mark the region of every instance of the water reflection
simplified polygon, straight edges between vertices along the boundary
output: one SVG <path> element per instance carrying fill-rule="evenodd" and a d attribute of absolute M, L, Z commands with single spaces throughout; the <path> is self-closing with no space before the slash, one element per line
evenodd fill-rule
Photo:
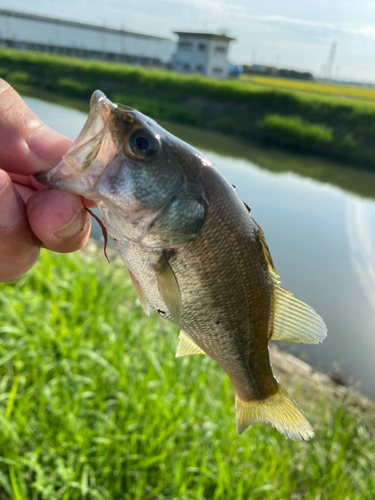
<path fill-rule="evenodd" d="M 366 299 L 369 306 L 373 311 L 375 320 L 375 227 L 374 223 L 375 219 L 375 209 L 374 205 L 363 200 L 358 200 L 354 198 L 349 198 L 347 202 L 346 220 L 347 222 L 347 230 L 349 241 L 351 263 L 361 286 L 364 298 Z"/>
<path fill-rule="evenodd" d="M 203 131 L 182 125 L 168 124 L 168 130 L 189 143 L 193 144 L 198 149 L 214 151 L 220 155 L 238 159 L 243 159 L 274 173 L 282 173 L 293 172 L 301 176 L 339 187 L 345 191 L 375 200 L 375 173 L 357 167 L 318 157 L 295 153 L 291 154 L 287 151 L 270 147 L 261 147 L 254 144 L 252 145 L 209 131 Z"/>

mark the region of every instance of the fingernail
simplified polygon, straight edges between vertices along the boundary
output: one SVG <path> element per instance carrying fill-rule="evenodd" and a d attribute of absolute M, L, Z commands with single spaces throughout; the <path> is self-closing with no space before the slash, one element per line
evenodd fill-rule
<path fill-rule="evenodd" d="M 66 224 L 57 230 L 53 231 L 54 236 L 62 239 L 66 239 L 71 237 L 78 233 L 83 226 L 83 217 L 85 210 L 81 209 L 75 213 L 70 221 Z"/>
<path fill-rule="evenodd" d="M 2 171 L 0 174 L 0 228 L 9 230 L 16 226 L 20 219 L 22 215 L 22 213 L 19 202 L 14 191 L 14 189 L 11 182 Z"/>
<path fill-rule="evenodd" d="M 73 140 L 71 140 L 47 126 L 43 124 L 35 130 L 29 138 L 28 143 L 30 150 L 40 159 L 46 162 L 50 166 L 55 166 L 60 162 L 62 157 L 68 150 Z"/>

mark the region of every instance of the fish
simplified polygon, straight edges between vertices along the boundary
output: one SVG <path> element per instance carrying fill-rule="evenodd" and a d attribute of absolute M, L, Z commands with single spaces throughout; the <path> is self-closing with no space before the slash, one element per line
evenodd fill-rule
<path fill-rule="evenodd" d="M 315 435 L 312 426 L 298 406 L 273 375 L 269 354 L 269 341 L 274 340 L 312 344 L 320 343 L 327 334 L 326 324 L 315 311 L 282 287 L 263 233 L 252 216 L 250 207 L 241 200 L 236 190 L 205 155 L 166 131 L 153 120 L 133 108 L 112 102 L 99 90 L 92 95 L 88 118 L 81 132 L 61 162 L 51 170 L 36 175 L 37 180 L 49 187 L 69 191 L 95 202 L 102 218 L 102 222 L 128 269 L 132 283 L 144 312 L 149 315 L 151 309 L 180 328 L 176 357 L 198 354 L 207 355 L 219 364 L 231 380 L 235 394 L 236 430 L 240 434 L 253 423 L 268 422 L 288 438 L 306 441 Z"/>

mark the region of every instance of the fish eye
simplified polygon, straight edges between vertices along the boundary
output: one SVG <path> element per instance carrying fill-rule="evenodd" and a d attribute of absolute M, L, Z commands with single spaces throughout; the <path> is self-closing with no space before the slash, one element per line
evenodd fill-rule
<path fill-rule="evenodd" d="M 154 156 L 158 153 L 160 145 L 159 140 L 150 132 L 146 130 L 137 130 L 132 133 L 128 141 L 128 148 L 130 153 L 138 159 L 148 159 Z"/>

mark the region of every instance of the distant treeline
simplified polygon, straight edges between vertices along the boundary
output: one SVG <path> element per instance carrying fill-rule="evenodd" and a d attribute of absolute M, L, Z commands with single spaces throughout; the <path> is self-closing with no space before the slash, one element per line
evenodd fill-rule
<path fill-rule="evenodd" d="M 294 70 L 284 69 L 280 69 L 273 67 L 269 66 L 251 65 L 253 66 L 243 65 L 243 72 L 246 74 L 280 77 L 281 78 L 286 78 L 300 80 L 314 80 L 312 73 L 308 72 L 302 72 Z"/>
<path fill-rule="evenodd" d="M 92 92 L 99 87 L 111 100 L 131 106 L 154 118 L 182 123 L 214 130 L 246 140 L 255 140 L 309 153 L 313 153 L 357 163 L 360 167 L 375 169 L 375 104 L 298 92 L 269 89 L 239 81 L 220 81 L 197 76 L 187 76 L 165 71 L 154 71 L 118 64 L 91 61 L 11 50 L 0 49 L 0 75 L 22 92 L 42 96 L 65 96 L 87 104 Z"/>

